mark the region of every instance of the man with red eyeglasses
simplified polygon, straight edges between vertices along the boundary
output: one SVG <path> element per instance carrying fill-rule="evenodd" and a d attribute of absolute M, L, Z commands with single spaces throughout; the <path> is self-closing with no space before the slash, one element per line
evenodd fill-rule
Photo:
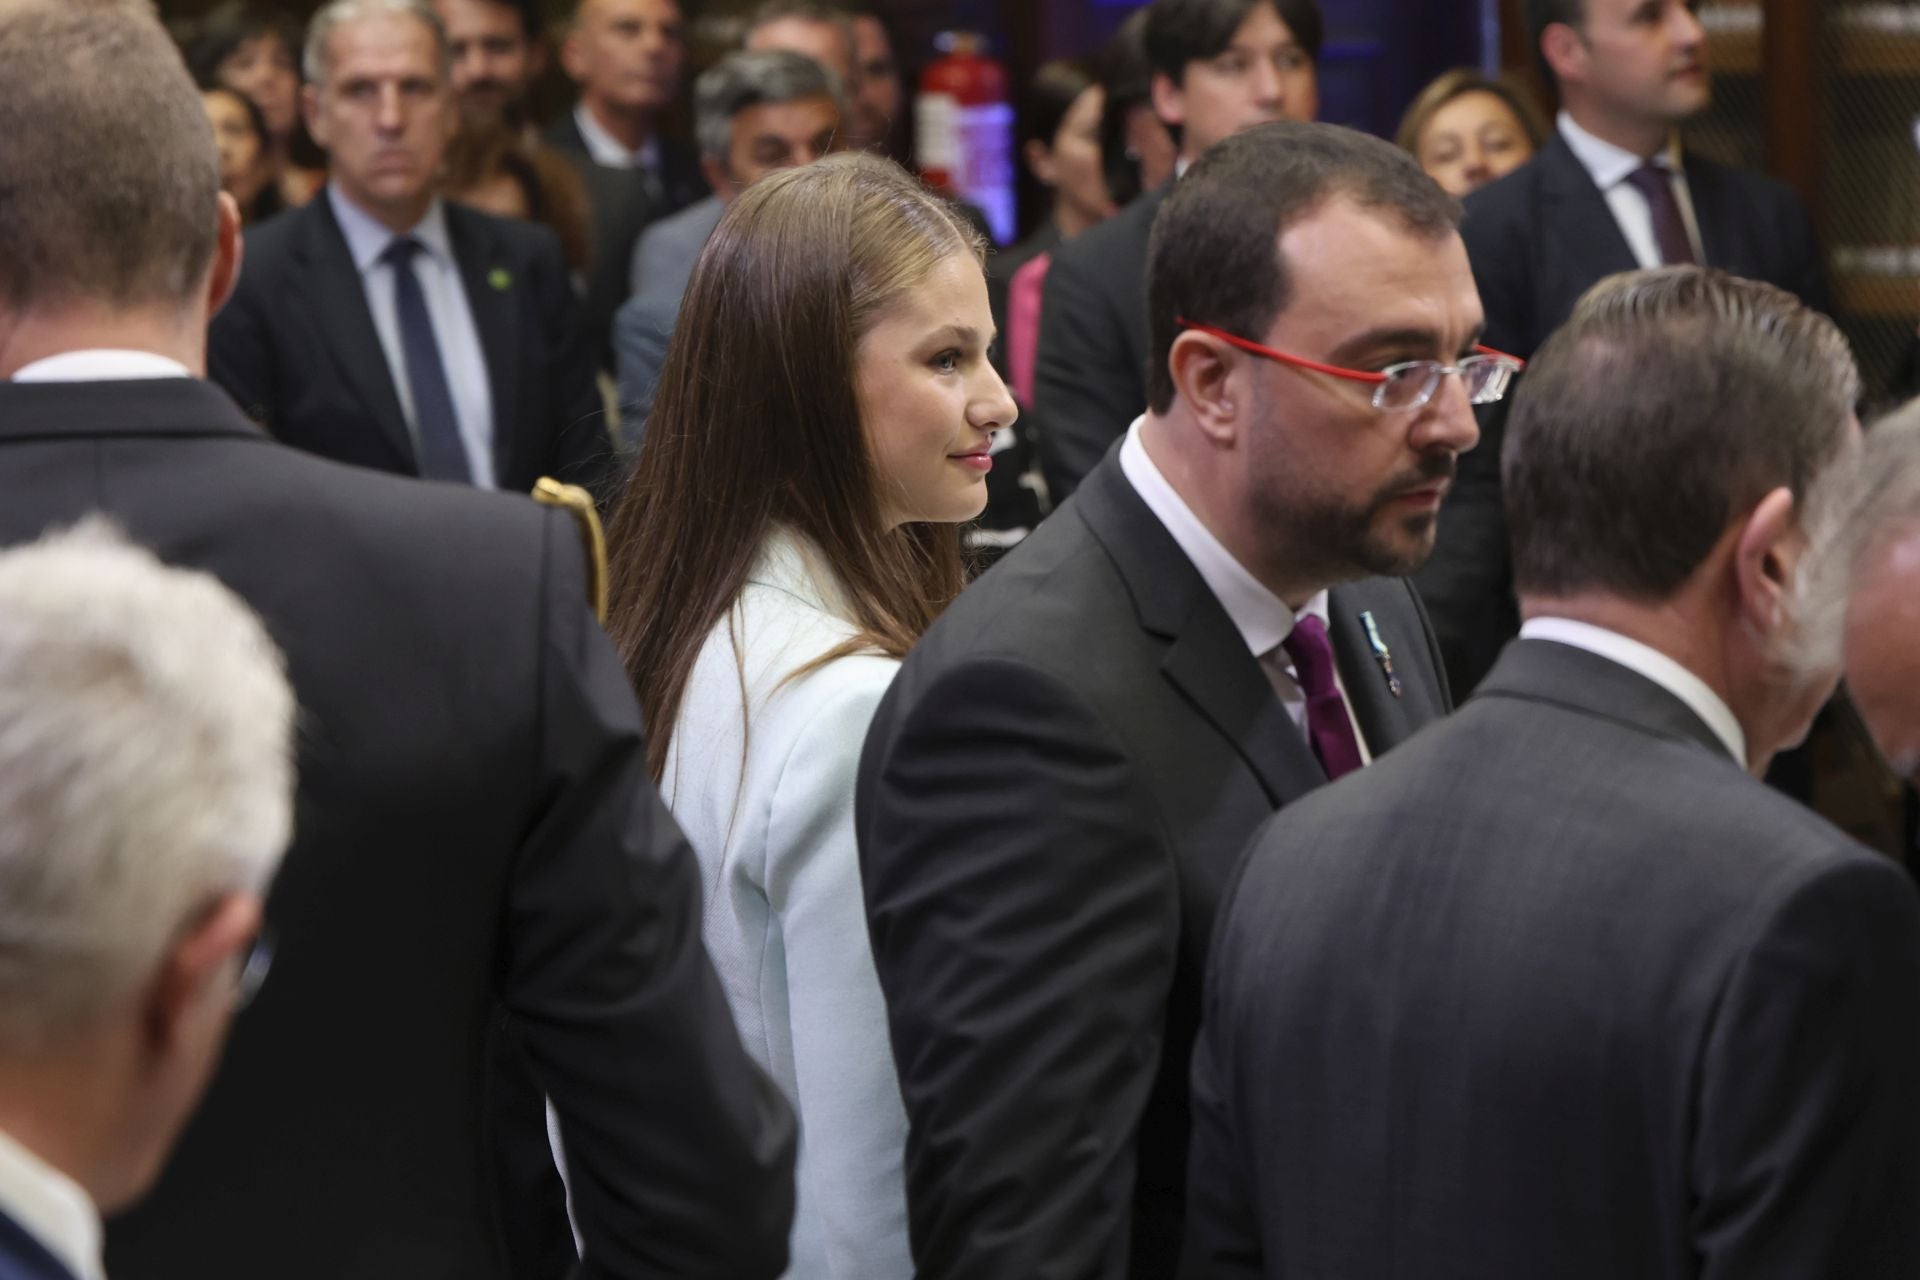
<path fill-rule="evenodd" d="M 1432 633 L 1405 575 L 1427 557 L 1457 456 L 1478 438 L 1469 402 L 1501 395 L 1512 365 L 1477 349 L 1482 313 L 1457 227 L 1459 207 L 1390 144 L 1333 126 L 1270 122 L 1217 143 L 1173 189 L 1158 216 L 1149 253 L 1150 405 L 1062 507 L 955 602 L 909 656 L 873 722 L 859 776 L 858 821 L 870 925 L 911 1129 L 906 1159 L 911 1240 L 919 1277 L 1172 1276 L 1182 1242 L 1188 1120 L 1187 1077 L 1213 912 L 1246 840 L 1274 811 L 1391 749 L 1451 708 Z"/>

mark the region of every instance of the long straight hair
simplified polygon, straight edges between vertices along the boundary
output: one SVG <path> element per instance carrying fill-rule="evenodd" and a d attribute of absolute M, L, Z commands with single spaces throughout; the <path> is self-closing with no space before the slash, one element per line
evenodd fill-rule
<path fill-rule="evenodd" d="M 955 253 L 983 261 L 981 238 L 946 204 L 891 161 L 855 153 L 767 176 L 733 200 L 696 264 L 664 363 L 641 457 L 615 512 L 610 530 L 611 590 L 608 623 L 650 727 L 649 767 L 658 782 L 688 681 L 705 639 L 742 591 L 761 545 L 774 525 L 788 526 L 818 547 L 850 602 L 859 633 L 829 656 L 865 650 L 903 657 L 966 580 L 957 526 L 916 523 L 886 528 L 878 476 L 856 393 L 857 345 L 883 311 Z"/>

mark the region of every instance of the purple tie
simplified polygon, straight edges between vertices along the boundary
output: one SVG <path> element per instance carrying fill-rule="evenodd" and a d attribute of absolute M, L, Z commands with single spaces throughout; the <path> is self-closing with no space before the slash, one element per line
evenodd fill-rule
<path fill-rule="evenodd" d="M 1324 623 L 1315 616 L 1302 613 L 1282 646 L 1291 658 L 1306 699 L 1308 737 L 1330 781 L 1361 768 L 1362 759 L 1345 701 L 1335 680 L 1334 656 Z"/>
<path fill-rule="evenodd" d="M 1663 265 L 1694 265 L 1697 260 L 1679 205 L 1672 188 L 1672 175 L 1664 168 L 1648 163 L 1629 175 L 1627 179 L 1646 199 L 1650 210 L 1656 242 Z"/>

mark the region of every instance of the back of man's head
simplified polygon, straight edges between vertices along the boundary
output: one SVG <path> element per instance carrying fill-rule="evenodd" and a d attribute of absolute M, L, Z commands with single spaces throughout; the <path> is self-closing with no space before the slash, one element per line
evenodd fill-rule
<path fill-rule="evenodd" d="M 95 1032 L 149 981 L 170 949 L 227 893 L 263 894 L 292 833 L 292 700 L 277 651 L 253 612 L 210 574 L 168 568 L 99 522 L 0 553 L 0 1062 L 41 1055 Z"/>
<path fill-rule="evenodd" d="M 1155 218 L 1149 249 L 1148 280 L 1151 356 L 1148 387 L 1150 407 L 1165 414 L 1176 396 L 1168 357 L 1183 322 L 1208 325 L 1242 335 L 1264 334 L 1291 302 L 1291 275 L 1278 247 L 1282 233 L 1338 196 L 1394 217 L 1412 233 L 1437 240 L 1457 231 L 1461 207 L 1434 183 L 1408 154 L 1378 138 L 1339 126 L 1277 121 L 1227 137 L 1204 153 L 1175 187 Z"/>
<path fill-rule="evenodd" d="M 180 56 L 148 6 L 138 0 L 5 0 L 0 3 L 0 236 L 0 309 L 15 311 L 82 301 L 121 308 L 186 305 L 202 287 L 216 247 L 219 162 L 200 101 Z"/>
<path fill-rule="evenodd" d="M 1784 486 L 1798 500 L 1847 445 L 1860 382 L 1848 345 L 1835 325 L 1778 288 L 1699 268 L 1670 268 L 1612 276 L 1594 287 L 1530 363 L 1507 426 L 1501 471 L 1513 545 L 1513 579 L 1519 594 L 1551 599 L 1596 594 L 1644 604 L 1667 600 L 1694 576 L 1733 521 L 1743 518 L 1768 494 Z"/>
<path fill-rule="evenodd" d="M 1317 62 L 1324 38 L 1324 20 L 1317 0 L 1154 0 L 1147 12 L 1143 40 L 1153 70 L 1181 85 L 1190 63 L 1212 59 L 1225 51 L 1251 11 L 1263 5 L 1270 5 L 1308 56 Z"/>

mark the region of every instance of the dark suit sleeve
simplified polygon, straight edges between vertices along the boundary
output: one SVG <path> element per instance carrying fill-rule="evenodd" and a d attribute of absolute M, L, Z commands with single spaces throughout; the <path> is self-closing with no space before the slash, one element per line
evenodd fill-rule
<path fill-rule="evenodd" d="M 1045 1280 L 1126 1275 L 1137 1127 L 1159 1064 L 1164 1011 L 1175 958 L 1177 893 L 1144 786 L 1117 740 L 1077 697 L 1055 680 L 1011 661 L 977 661 L 945 674 L 896 722 L 883 707 L 867 747 L 860 789 L 862 867 L 871 929 L 910 1126 L 906 1163 L 910 1234 L 920 1279 Z"/>
<path fill-rule="evenodd" d="M 581 309 L 556 238 L 543 230 L 538 249 L 539 318 L 548 359 L 546 423 L 550 441 L 550 474 L 564 482 L 585 486 L 605 503 L 616 471 L 606 412 L 599 392 L 594 354 L 581 329 Z"/>
<path fill-rule="evenodd" d="M 1729 980 L 1704 1049 L 1692 1169 L 1693 1234 L 1704 1280 L 1764 1280 L 1818 1276 L 1871 1278 L 1920 1276 L 1920 1031 L 1920 908 L 1911 885 L 1893 864 L 1859 859 L 1826 869 L 1794 888 L 1759 931 Z"/>
<path fill-rule="evenodd" d="M 1146 410 L 1142 369 L 1131 368 L 1125 318 L 1114 311 L 1099 283 L 1096 264 L 1069 245 L 1056 252 L 1045 281 L 1034 372 L 1036 411 L 1047 427 L 1035 440 L 1051 499 L 1056 506 L 1065 500 L 1133 420 Z"/>
<path fill-rule="evenodd" d="M 745 1053 L 700 937 L 700 892 L 695 857 L 649 785 L 637 706 L 612 648 L 584 605 L 582 559 L 574 529 L 557 513 L 546 522 L 547 567 L 538 817 L 516 856 L 508 904 L 505 997 L 538 1080 L 558 1114 L 587 1276 L 778 1276 L 785 1266 L 793 1204 L 794 1123 L 786 1104 Z"/>
<path fill-rule="evenodd" d="M 1237 975 L 1232 954 L 1235 906 L 1250 868 L 1260 864 L 1267 823 L 1256 832 L 1222 894 L 1206 975 L 1202 1026 L 1195 1045 L 1190 1092 L 1192 1134 L 1189 1149 L 1186 1232 L 1179 1274 L 1183 1280 L 1258 1280 L 1266 1274 L 1252 1181 L 1245 1164 L 1244 1143 L 1249 1137 L 1250 1119 L 1235 1116 L 1236 1027 L 1230 993 Z"/>
<path fill-rule="evenodd" d="M 274 364 L 267 309 L 262 305 L 262 292 L 243 271 L 241 280 L 224 307 L 210 320 L 207 353 L 208 379 L 223 388 L 250 418 L 271 434 L 277 428 L 272 416 L 275 404 Z"/>

